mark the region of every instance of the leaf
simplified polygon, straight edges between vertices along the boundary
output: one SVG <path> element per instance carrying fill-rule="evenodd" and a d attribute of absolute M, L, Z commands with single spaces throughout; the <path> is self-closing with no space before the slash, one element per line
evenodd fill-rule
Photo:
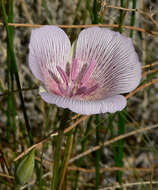
<path fill-rule="evenodd" d="M 27 181 L 28 183 L 28 181 L 32 175 L 35 163 L 35 149 L 33 149 L 29 154 L 25 156 L 21 162 L 19 164 L 16 171 L 16 178 L 19 184 L 22 185 L 24 185 Z"/>

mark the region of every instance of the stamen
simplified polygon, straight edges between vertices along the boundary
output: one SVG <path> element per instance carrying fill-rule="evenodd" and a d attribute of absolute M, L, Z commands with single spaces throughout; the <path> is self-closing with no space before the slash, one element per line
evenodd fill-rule
<path fill-rule="evenodd" d="M 87 64 L 84 64 L 81 69 L 76 78 L 75 82 L 78 83 L 81 81 L 84 75 L 85 71 L 87 68 Z"/>
<path fill-rule="evenodd" d="M 80 86 L 81 86 L 86 82 L 88 81 L 90 76 L 94 70 L 94 69 L 96 65 L 96 61 L 94 60 L 93 59 L 90 63 L 90 64 L 87 69 L 83 77 L 82 76 L 82 80 L 80 82 Z"/>
<path fill-rule="evenodd" d="M 76 79 L 77 71 L 78 66 L 78 62 L 77 59 L 74 59 L 72 62 L 71 70 L 70 73 L 72 82 L 73 81 Z"/>
<path fill-rule="evenodd" d="M 64 82 L 65 82 L 68 87 L 68 77 L 66 73 L 60 66 L 56 66 L 57 69 L 63 81 Z"/>
<path fill-rule="evenodd" d="M 65 95 L 66 97 L 67 94 L 65 89 L 63 88 L 61 83 L 59 83 L 58 86 L 59 92 L 60 90 L 61 95 Z"/>
<path fill-rule="evenodd" d="M 69 62 L 67 62 L 65 71 L 68 77 L 70 76 L 70 66 Z"/>
<path fill-rule="evenodd" d="M 83 95 L 88 95 L 95 91 L 99 86 L 97 83 L 96 85 L 95 85 L 90 88 L 85 90 Z"/>
<path fill-rule="evenodd" d="M 78 91 L 74 94 L 76 95 L 80 95 L 85 93 L 84 92 L 88 89 L 86 87 L 82 87 L 76 90 Z"/>
<path fill-rule="evenodd" d="M 50 70 L 48 70 L 48 72 L 51 76 L 51 77 L 57 84 L 60 83 L 60 82 L 56 75 Z"/>
<path fill-rule="evenodd" d="M 58 95 L 62 95 L 61 91 L 59 90 L 59 86 L 58 88 L 60 82 L 56 75 L 50 70 L 49 69 L 47 70 L 43 68 L 43 70 L 42 70 L 44 78 L 45 84 L 48 90 L 49 91 L 53 93 Z"/>

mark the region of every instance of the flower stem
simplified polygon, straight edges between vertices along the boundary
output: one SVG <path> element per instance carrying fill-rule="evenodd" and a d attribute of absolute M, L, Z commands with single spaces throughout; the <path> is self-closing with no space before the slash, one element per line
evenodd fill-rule
<path fill-rule="evenodd" d="M 64 109 L 60 124 L 60 126 L 58 130 L 58 134 L 59 134 L 56 138 L 56 148 L 54 154 L 54 159 L 53 170 L 53 174 L 51 184 L 51 190 L 57 190 L 57 188 L 59 181 L 59 173 L 60 161 L 61 151 L 62 141 L 64 134 L 64 130 L 62 130 L 66 127 L 68 119 L 69 119 L 68 114 L 69 114 L 69 110 L 65 109 Z"/>
<path fill-rule="evenodd" d="M 65 148 L 63 161 L 61 165 L 60 173 L 59 177 L 60 175 L 59 180 L 60 178 L 59 186 L 59 190 L 62 190 L 63 185 L 66 172 L 68 166 L 68 162 L 71 155 L 72 146 L 73 140 L 73 129 L 69 134 L 67 139 L 67 143 Z"/>
<path fill-rule="evenodd" d="M 61 130 L 57 131 L 59 132 L 59 135 L 57 137 L 56 146 L 57 144 L 56 149 L 54 155 L 54 159 L 53 170 L 53 174 L 51 186 L 51 190 L 56 190 L 57 185 L 58 181 L 58 176 L 59 168 L 60 158 L 59 160 L 60 156 L 60 152 L 61 144 L 63 136 L 63 131 Z"/>

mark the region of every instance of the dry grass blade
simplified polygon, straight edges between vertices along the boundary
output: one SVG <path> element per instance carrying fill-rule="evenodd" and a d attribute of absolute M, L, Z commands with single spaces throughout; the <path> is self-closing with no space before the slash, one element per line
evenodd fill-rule
<path fill-rule="evenodd" d="M 62 188 L 65 176 L 68 165 L 68 162 L 71 155 L 73 140 L 73 136 L 72 134 L 70 141 L 70 143 L 68 151 L 68 155 L 65 162 L 63 171 L 61 177 L 60 183 L 59 186 L 59 190 L 62 190 Z"/>
<path fill-rule="evenodd" d="M 158 71 L 158 68 L 157 68 L 150 70 L 143 73 L 142 76 L 143 77 L 144 77 L 149 74 L 154 73 Z"/>
<path fill-rule="evenodd" d="M 100 188 L 100 190 L 116 190 L 118 188 L 124 188 L 136 186 L 146 185 L 150 185 L 151 182 L 149 181 L 142 181 L 142 182 L 128 183 L 120 185 L 122 186 L 118 185 L 110 187 Z M 158 182 L 156 181 L 152 181 L 152 184 L 158 184 Z"/>
<path fill-rule="evenodd" d="M 26 2 L 23 0 L 19 0 L 21 4 L 23 10 L 25 14 L 26 18 L 29 23 L 33 24 L 33 22 L 30 15 L 29 10 L 28 10 Z"/>
<path fill-rule="evenodd" d="M 142 173 L 146 172 L 148 173 L 153 171 L 153 168 L 137 168 L 123 167 L 124 168 L 120 167 L 103 167 L 105 168 L 100 168 L 100 172 L 102 173 L 106 171 L 111 172 L 121 171 L 125 173 L 127 172 L 131 172 L 135 171 L 140 173 L 141 171 Z M 69 166 L 69 168 L 67 169 L 74 171 L 79 171 L 85 173 L 95 173 L 95 168 L 93 169 L 87 169 L 74 166 Z M 154 169 L 154 171 L 158 171 L 158 169 Z M 48 163 L 51 164 L 53 163 Z"/>
<path fill-rule="evenodd" d="M 10 179 L 14 179 L 14 177 L 12 176 L 6 175 L 8 174 L 0 173 L 0 177 L 2 177 Z"/>
<path fill-rule="evenodd" d="M 106 171 L 111 172 L 121 171 L 125 173 L 127 172 L 127 173 L 135 171 L 141 173 L 149 173 L 153 171 L 154 170 L 156 172 L 158 172 L 158 170 L 157 166 L 149 168 L 141 168 L 125 167 L 112 167 L 102 166 L 102 168 L 100 168 L 100 172 L 102 173 Z M 68 170 L 73 171 L 77 171 L 85 173 L 93 173 L 97 172 L 95 170 L 95 168 L 92 168 L 90 169 L 78 167 L 73 165 L 74 166 L 70 166 L 69 165 Z M 54 162 L 49 160 L 43 159 L 43 164 L 48 166 L 48 167 L 52 166 L 53 163 Z M 36 160 L 40 161 L 40 158 L 38 157 L 36 157 Z"/>
<path fill-rule="evenodd" d="M 89 24 L 87 25 L 57 25 L 58 27 L 63 28 L 85 28 L 97 26 L 102 27 L 117 28 L 119 28 L 119 25 L 117 24 Z M 20 27 L 24 27 L 37 28 L 45 25 L 35 24 L 31 24 L 15 23 L 8 23 L 8 26 Z M 122 28 L 130 29 L 131 30 L 135 30 L 141 32 L 145 32 L 149 33 L 153 35 L 158 35 L 158 31 L 150 31 L 150 32 L 145 30 L 145 29 L 137 27 L 128 26 L 126 25 L 122 25 Z M 3 26 L 3 24 L 4 23 L 0 22 L 0 26 Z"/>
<path fill-rule="evenodd" d="M 150 68 L 154 66 L 158 65 L 158 61 L 155 62 L 144 66 L 142 66 L 142 69 Z"/>
<path fill-rule="evenodd" d="M 80 159 L 80 158 L 85 156 L 99 149 L 104 146 L 104 147 L 109 145 L 115 142 L 117 142 L 117 141 L 128 137 L 131 136 L 135 135 L 139 133 L 143 133 L 144 132 L 158 127 L 158 124 L 155 125 L 147 127 L 132 131 L 132 132 L 127 133 L 123 135 L 121 135 L 110 140 L 101 145 L 96 146 L 82 153 L 71 159 L 69 163 L 72 163 L 77 160 Z"/>
<path fill-rule="evenodd" d="M 110 5 L 106 5 L 106 8 L 110 8 L 115 9 L 126 11 L 132 11 L 140 13 L 141 15 L 145 15 L 146 16 L 157 26 L 158 26 L 158 22 L 153 18 L 155 14 L 156 13 L 148 13 L 138 9 L 132 9 L 120 7 Z"/>
<path fill-rule="evenodd" d="M 153 84 L 158 82 L 158 78 L 156 79 L 152 79 L 150 82 L 146 83 L 143 85 L 137 88 L 133 91 L 127 95 L 126 94 L 126 99 L 130 98 L 132 96 L 137 93 L 137 92 L 142 90 L 147 87 Z"/>
<path fill-rule="evenodd" d="M 40 147 L 41 147 L 41 144 L 49 140 L 51 136 L 52 137 L 59 135 L 58 134 L 58 132 L 54 133 L 51 134 L 47 137 L 38 143 L 37 143 L 30 147 L 19 155 L 19 156 L 14 159 L 13 161 L 17 161 L 18 160 L 28 153 L 30 151 L 35 148 Z M 87 119 L 88 118 L 87 114 L 86 116 L 83 116 L 80 118 L 73 124 L 69 127 L 64 130 L 64 134 L 68 133 L 70 131 L 75 127 L 81 122 Z"/>

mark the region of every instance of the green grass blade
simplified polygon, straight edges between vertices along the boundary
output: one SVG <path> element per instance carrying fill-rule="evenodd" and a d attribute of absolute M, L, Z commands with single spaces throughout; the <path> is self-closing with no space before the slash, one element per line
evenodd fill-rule
<path fill-rule="evenodd" d="M 33 144 L 33 140 L 31 132 L 31 130 L 27 115 L 25 106 L 23 97 L 21 89 L 21 86 L 18 73 L 18 69 L 16 63 L 15 55 L 14 53 L 14 49 L 12 43 L 12 38 L 10 34 L 10 30 L 8 24 L 8 20 L 6 12 L 4 0 L 1 0 L 2 12 L 3 17 L 5 26 L 7 33 L 8 42 L 10 55 L 12 63 L 12 67 L 14 72 L 14 75 L 16 80 L 17 86 L 19 90 L 19 94 L 21 102 L 23 113 L 26 125 L 26 128 L 29 136 L 30 142 L 30 144 Z"/>
<path fill-rule="evenodd" d="M 95 154 L 96 156 L 95 160 L 96 158 L 96 188 L 94 189 L 98 190 L 99 189 L 99 185 L 100 173 L 100 164 L 101 154 L 101 150 L 99 150 L 101 149 L 97 150 Z M 100 140 L 99 133 L 99 127 L 100 123 L 99 125 L 100 121 L 99 123 L 99 117 L 100 116 L 96 115 L 96 145 L 99 145 Z"/>
<path fill-rule="evenodd" d="M 120 10 L 120 14 L 119 25 L 119 32 L 122 33 L 122 27 L 124 18 L 123 11 L 124 10 Z M 124 7 L 124 0 L 120 0 L 121 2 L 121 7 Z"/>
<path fill-rule="evenodd" d="M 91 122 L 93 117 L 91 116 L 88 121 L 87 124 L 85 132 L 81 141 L 81 152 L 84 152 L 86 149 L 86 144 L 88 141 L 88 135 L 91 129 Z M 77 170 L 75 179 L 74 182 L 75 180 L 74 190 L 77 189 L 79 178 L 80 172 L 78 171 Z M 76 163 L 77 167 L 81 167 L 83 160 L 83 158 L 80 158 Z"/>
<path fill-rule="evenodd" d="M 114 117 L 115 115 L 110 114 L 109 117 L 109 125 L 111 136 L 111 138 L 114 138 L 113 123 Z M 116 147 L 116 143 L 113 143 L 112 146 L 114 156 L 115 164 L 117 160 L 117 154 Z"/>
<path fill-rule="evenodd" d="M 117 158 L 116 166 L 121 167 L 123 166 L 123 139 L 120 140 L 116 143 L 118 143 L 118 147 Z M 121 111 L 118 115 L 118 136 L 123 135 L 125 132 L 125 118 L 122 112 Z M 117 171 L 117 180 L 121 185 L 122 183 L 122 171 Z"/>
<path fill-rule="evenodd" d="M 66 142 L 66 144 L 64 152 L 63 161 L 62 161 L 59 173 L 58 177 L 59 176 L 60 189 L 61 188 L 62 188 L 64 181 L 66 170 L 67 169 L 63 167 L 66 165 L 66 164 L 68 160 L 69 156 L 69 151 L 71 146 L 70 146 L 73 136 L 73 134 L 74 130 L 71 130 L 68 135 Z"/>
<path fill-rule="evenodd" d="M 13 136 L 15 139 L 16 131 L 16 118 L 15 120 L 16 112 L 14 99 L 14 95 L 11 93 L 14 89 L 14 84 L 13 86 L 14 81 L 12 67 L 11 61 L 11 57 L 9 49 L 9 43 L 7 39 L 7 53 L 8 71 L 8 90 L 11 94 L 7 97 L 8 103 L 7 120 L 7 139 L 9 139 L 12 134 L 12 130 L 13 132 Z M 13 8 L 13 0 L 9 0 L 8 5 L 8 22 L 13 23 L 13 15 L 14 17 Z M 13 39 L 14 31 L 12 26 L 9 26 L 11 42 L 11 43 L 13 47 Z M 16 146 L 16 140 L 14 140 L 15 148 Z"/>
<path fill-rule="evenodd" d="M 133 26 L 134 26 L 135 22 L 135 11 L 132 11 L 131 20 L 130 25 Z M 132 8 L 135 9 L 136 9 L 136 0 L 132 0 L 133 5 Z M 133 35 L 133 30 L 130 30 L 130 36 L 132 39 Z"/>
<path fill-rule="evenodd" d="M 86 6 L 90 15 L 91 21 L 95 20 L 94 19 L 93 11 L 90 5 L 90 0 L 86 0 Z"/>
<path fill-rule="evenodd" d="M 40 157 L 40 162 L 39 175 L 38 186 L 39 190 L 43 190 L 43 187 L 44 181 L 42 177 L 44 172 L 43 171 L 43 163 L 42 165 L 43 159 L 44 148 L 42 145 L 42 151 Z"/>
<path fill-rule="evenodd" d="M 60 152 L 61 144 L 63 136 L 63 131 L 59 129 L 58 133 L 60 134 L 56 137 L 56 148 L 54 154 L 54 158 L 53 171 L 53 175 L 51 185 L 51 190 L 56 190 L 57 188 L 58 180 L 59 180 L 58 178 L 59 172 L 60 156 Z"/>
<path fill-rule="evenodd" d="M 82 0 L 78 0 L 76 7 L 74 19 L 73 21 L 73 25 L 78 23 L 78 11 L 79 11 Z"/>
<path fill-rule="evenodd" d="M 64 109 L 63 112 L 63 114 L 61 118 L 60 126 L 58 130 L 59 135 L 56 138 L 56 146 L 54 154 L 54 158 L 53 171 L 53 175 L 51 181 L 51 190 L 56 190 L 57 188 L 57 186 L 59 182 L 59 169 L 60 165 L 61 151 L 61 146 L 64 135 L 64 131 L 63 133 L 65 126 L 66 128 L 67 122 L 69 119 L 69 111 L 68 109 Z"/>
<path fill-rule="evenodd" d="M 93 3 L 93 17 L 92 24 L 98 24 L 98 4 L 97 0 L 94 0 Z"/>

